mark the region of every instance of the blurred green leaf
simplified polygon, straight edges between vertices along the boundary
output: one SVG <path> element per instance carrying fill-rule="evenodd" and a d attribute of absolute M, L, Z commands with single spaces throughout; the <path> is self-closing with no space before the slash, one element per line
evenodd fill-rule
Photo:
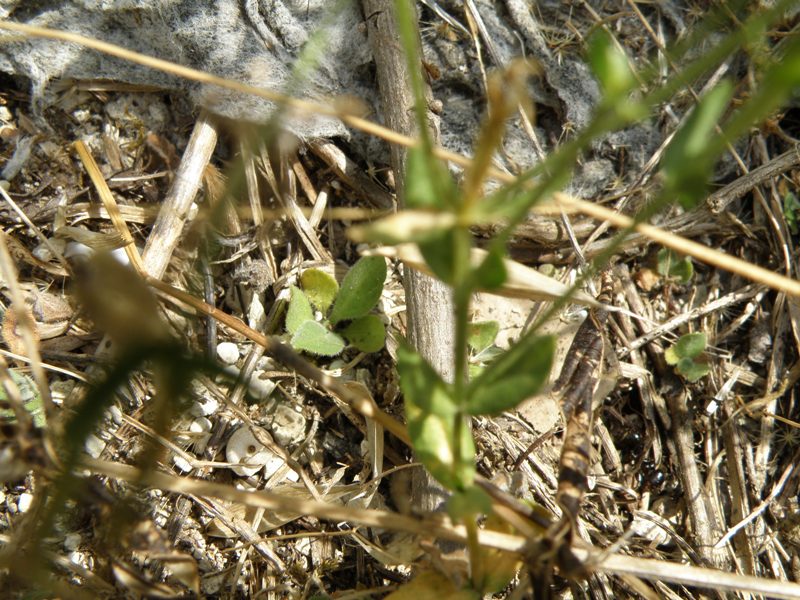
<path fill-rule="evenodd" d="M 705 333 L 699 332 L 697 333 L 687 334 L 683 336 L 673 345 L 665 350 L 665 359 L 668 364 L 673 365 L 677 365 L 681 359 L 686 358 L 693 359 L 700 355 L 705 351 L 707 340 Z"/>
<path fill-rule="evenodd" d="M 498 334 L 500 326 L 497 321 L 483 321 L 479 322 L 470 323 L 469 330 L 468 344 L 473 350 L 475 354 L 478 354 L 492 345 Z"/>
<path fill-rule="evenodd" d="M 471 485 L 462 490 L 455 491 L 447 501 L 446 508 L 448 514 L 456 523 L 467 519 L 474 520 L 477 515 L 486 515 L 492 513 L 492 506 L 491 499 L 484 490 L 474 485 Z"/>
<path fill-rule="evenodd" d="M 783 209 L 785 218 L 788 226 L 792 234 L 796 235 L 798 232 L 798 223 L 799 221 L 798 216 L 800 208 L 800 203 L 794 193 L 788 192 L 783 200 Z"/>
<path fill-rule="evenodd" d="M 717 137 L 715 129 L 729 102 L 733 92 L 733 85 L 729 80 L 723 80 L 702 98 L 684 124 L 677 132 L 665 151 L 660 166 L 664 181 L 665 193 L 671 195 L 686 209 L 692 209 L 705 193 L 708 180 L 717 158 L 712 142 Z"/>
<path fill-rule="evenodd" d="M 412 209 L 442 209 L 453 205 L 457 190 L 447 167 L 442 161 L 420 146 L 413 146 L 408 152 L 406 171 L 405 206 Z"/>
<path fill-rule="evenodd" d="M 335 356 L 341 353 L 345 346 L 344 340 L 338 335 L 330 331 L 321 324 L 313 320 L 309 320 L 302 323 L 298 328 L 292 337 L 290 343 L 295 349 L 305 351 L 316 355 L 325 356 Z"/>
<path fill-rule="evenodd" d="M 343 280 L 337 297 L 330 315 L 330 321 L 334 325 L 344 320 L 354 319 L 365 315 L 376 306 L 381 294 L 386 276 L 386 262 L 384 258 L 379 256 L 369 256 L 360 258 L 347 273 Z"/>
<path fill-rule="evenodd" d="M 614 41 L 612 37 L 606 30 L 599 28 L 590 36 L 588 54 L 589 62 L 604 94 L 606 102 L 620 101 L 637 85 L 636 79 L 625 54 Z"/>
<path fill-rule="evenodd" d="M 45 418 L 42 400 L 35 383 L 30 377 L 14 369 L 9 369 L 8 372 L 11 379 L 16 386 L 19 392 L 19 397 L 25 409 L 31 414 L 35 427 L 43 427 L 45 424 Z M 15 417 L 13 409 L 0 409 L 0 416 L 11 419 Z M 3 386 L 0 385 L 0 402 L 8 402 L 9 397 Z"/>
<path fill-rule="evenodd" d="M 286 314 L 286 331 L 291 334 L 296 333 L 300 326 L 307 321 L 314 321 L 314 314 L 307 296 L 297 286 L 292 286 L 290 300 Z"/>
<path fill-rule="evenodd" d="M 450 285 L 454 284 L 454 233 L 452 229 L 443 232 L 436 237 L 418 244 L 419 249 L 432 273 L 443 282 Z"/>
<path fill-rule="evenodd" d="M 458 413 L 458 408 L 451 394 L 450 388 L 424 359 L 404 343 L 398 349 L 398 368 L 400 383 L 404 396 L 409 435 L 418 458 L 437 480 L 450 490 L 462 489 L 471 484 L 475 473 L 475 447 L 469 427 L 464 422 L 460 429 L 461 433 L 460 444 L 456 444 L 455 419 L 463 419 Z M 456 446 L 460 447 L 460 454 L 456 456 Z"/>
<path fill-rule="evenodd" d="M 376 315 L 365 315 L 349 323 L 342 332 L 349 343 L 360 351 L 368 353 L 377 352 L 383 348 L 385 340 L 386 331 L 381 318 Z"/>
<path fill-rule="evenodd" d="M 490 291 L 501 287 L 507 278 L 507 273 L 502 253 L 496 248 L 492 247 L 476 270 L 474 275 L 476 279 L 477 287 L 483 290 Z"/>
<path fill-rule="evenodd" d="M 710 366 L 705 362 L 696 360 L 687 357 L 680 360 L 676 367 L 676 371 L 691 383 L 696 382 L 705 376 L 710 372 Z"/>
<path fill-rule="evenodd" d="M 414 210 L 406 209 L 362 226 L 353 226 L 348 231 L 348 236 L 356 243 L 366 242 L 393 245 L 410 242 L 416 243 L 428 241 L 442 236 L 444 232 L 451 229 L 456 223 L 455 215 L 451 213 L 426 210 Z"/>
<path fill-rule="evenodd" d="M 300 280 L 304 293 L 311 304 L 325 316 L 337 295 L 339 288 L 338 284 L 334 277 L 323 271 L 318 269 L 306 269 L 300 277 Z"/>
<path fill-rule="evenodd" d="M 676 278 L 682 283 L 688 283 L 694 274 L 692 260 L 686 256 L 681 256 L 667 248 L 662 248 L 657 255 L 657 272 L 664 277 Z"/>
<path fill-rule="evenodd" d="M 472 415 L 495 415 L 512 408 L 538 391 L 549 375 L 555 347 L 554 339 L 550 336 L 538 337 L 528 335 L 489 365 L 478 378 L 470 382 L 467 392 L 467 412 Z"/>

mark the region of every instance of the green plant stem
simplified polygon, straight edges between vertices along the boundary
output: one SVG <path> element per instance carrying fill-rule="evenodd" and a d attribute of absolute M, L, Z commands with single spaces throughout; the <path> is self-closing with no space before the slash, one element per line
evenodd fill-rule
<path fill-rule="evenodd" d="M 470 569 L 470 574 L 472 582 L 476 589 L 480 590 L 485 580 L 483 550 L 479 542 L 477 520 L 477 515 L 471 515 L 464 520 L 467 533 L 467 542 L 469 551 Z"/>
<path fill-rule="evenodd" d="M 460 469 L 462 452 L 461 443 L 464 428 L 467 424 L 464 412 L 467 400 L 466 395 L 466 386 L 468 382 L 468 356 L 469 316 L 470 301 L 473 290 L 473 280 L 470 261 L 470 254 L 472 238 L 468 228 L 458 227 L 453 237 L 454 251 L 454 283 L 453 293 L 455 328 L 454 366 L 453 393 L 460 410 L 455 416 L 453 446 L 455 459 L 453 464 L 456 470 Z"/>

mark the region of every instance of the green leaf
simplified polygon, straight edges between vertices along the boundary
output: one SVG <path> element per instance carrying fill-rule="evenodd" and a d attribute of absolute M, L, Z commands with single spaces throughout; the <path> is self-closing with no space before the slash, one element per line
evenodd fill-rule
<path fill-rule="evenodd" d="M 44 409 L 41 396 L 35 383 L 30 377 L 13 369 L 9 369 L 8 372 L 11 379 L 17 387 L 19 393 L 19 397 L 25 409 L 31 414 L 35 427 L 44 427 L 45 421 Z M 12 419 L 15 417 L 14 413 L 12 409 L 0 409 L 0 416 Z M 0 384 L 0 402 L 7 402 L 9 398 L 4 388 Z"/>
<path fill-rule="evenodd" d="M 485 321 L 481 322 L 474 322 L 469 325 L 469 332 L 468 343 L 476 355 L 484 350 L 491 346 L 499 332 L 499 323 L 496 321 Z"/>
<path fill-rule="evenodd" d="M 384 258 L 379 256 L 368 256 L 360 259 L 347 273 L 344 279 L 330 315 L 330 321 L 334 325 L 344 320 L 354 319 L 365 315 L 378 303 L 386 275 L 386 262 Z"/>
<path fill-rule="evenodd" d="M 438 481 L 451 490 L 463 489 L 472 483 L 475 473 L 475 448 L 469 427 L 464 421 L 461 426 L 460 453 L 456 456 L 456 419 L 462 419 L 449 387 L 426 361 L 404 343 L 398 349 L 398 371 L 400 375 L 400 383 L 404 396 L 408 430 L 416 456 Z"/>
<path fill-rule="evenodd" d="M 344 336 L 352 346 L 365 353 L 377 352 L 382 349 L 384 345 L 386 332 L 382 320 L 376 315 L 367 315 L 352 321 L 342 332 Z"/>
<path fill-rule="evenodd" d="M 474 485 L 459 491 L 455 491 L 447 501 L 446 508 L 448 514 L 456 523 L 465 520 L 474 520 L 477 515 L 484 515 L 492 513 L 492 506 L 491 499 L 484 490 Z"/>
<path fill-rule="evenodd" d="M 502 254 L 498 249 L 492 248 L 475 271 L 474 275 L 476 279 L 477 287 L 483 290 L 490 291 L 501 287 L 507 278 L 507 272 Z"/>
<path fill-rule="evenodd" d="M 710 372 L 710 366 L 705 362 L 697 361 L 690 358 L 682 358 L 676 367 L 676 371 L 691 383 L 697 382 L 699 380 Z"/>
<path fill-rule="evenodd" d="M 673 345 L 665 350 L 665 359 L 668 364 L 673 365 L 677 365 L 681 359 L 685 358 L 694 359 L 705 351 L 707 340 L 705 333 L 697 333 L 687 334 L 683 336 Z"/>
<path fill-rule="evenodd" d="M 339 287 L 337 282 L 334 277 L 323 271 L 318 269 L 306 269 L 299 278 L 304 292 L 309 301 L 314 307 L 325 315 L 328 311 L 339 291 Z"/>
<path fill-rule="evenodd" d="M 305 351 L 316 355 L 325 356 L 335 356 L 341 353 L 345 346 L 344 340 L 338 335 L 328 330 L 321 324 L 313 320 L 309 320 L 302 323 L 298 328 L 291 339 L 291 344 L 295 349 Z"/>
<path fill-rule="evenodd" d="M 434 238 L 418 244 L 419 249 L 432 273 L 443 282 L 447 284 L 454 284 L 454 233 L 452 229 L 443 232 L 438 236 Z"/>
<path fill-rule="evenodd" d="M 786 194 L 783 200 L 783 210 L 786 221 L 791 233 L 796 235 L 798 232 L 798 224 L 800 220 L 798 216 L 800 213 L 800 203 L 794 193 L 790 192 Z"/>
<path fill-rule="evenodd" d="M 677 132 L 667 148 L 661 161 L 661 172 L 664 178 L 664 194 L 672 195 L 686 209 L 692 209 L 705 193 L 707 182 L 717 157 L 712 148 L 712 141 L 716 138 L 715 129 L 728 104 L 734 88 L 730 81 L 724 80 L 702 98 L 682 127 Z"/>
<path fill-rule="evenodd" d="M 468 385 L 466 411 L 472 415 L 495 415 L 512 408 L 538 391 L 547 378 L 551 367 L 556 342 L 551 336 L 539 337 L 528 335 L 523 338 L 495 361 L 489 364 L 482 374 Z"/>
<path fill-rule="evenodd" d="M 621 100 L 636 86 L 636 79 L 625 54 L 614 41 L 610 34 L 605 29 L 598 29 L 590 38 L 589 43 L 588 58 L 593 71 L 605 96 L 605 101 L 610 102 Z"/>
<path fill-rule="evenodd" d="M 405 205 L 409 208 L 434 208 L 441 209 L 453 205 L 457 190 L 447 167 L 440 159 L 434 157 L 422 147 L 415 146 L 409 149 L 406 170 Z"/>
<path fill-rule="evenodd" d="M 657 272 L 663 276 L 677 279 L 682 283 L 687 283 L 693 275 L 693 265 L 691 259 L 685 256 L 682 257 L 668 248 L 662 248 L 657 255 Z"/>
<path fill-rule="evenodd" d="M 410 403 L 415 407 L 424 412 L 447 418 L 453 418 L 458 412 L 458 408 L 452 397 L 450 386 L 442 380 L 438 373 L 416 352 L 406 344 L 401 342 L 397 352 L 397 362 L 400 384 L 406 403 Z"/>
<path fill-rule="evenodd" d="M 308 299 L 306 295 L 297 286 L 292 286 L 290 300 L 286 315 L 286 331 L 293 335 L 305 321 L 314 321 L 314 314 Z"/>

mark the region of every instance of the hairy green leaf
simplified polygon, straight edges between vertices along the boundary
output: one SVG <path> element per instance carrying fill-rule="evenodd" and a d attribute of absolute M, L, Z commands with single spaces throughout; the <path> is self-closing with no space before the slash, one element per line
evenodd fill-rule
<path fill-rule="evenodd" d="M 347 273 L 344 279 L 330 315 L 330 321 L 334 325 L 344 320 L 354 319 L 365 315 L 378 303 L 386 275 L 386 263 L 384 258 L 379 256 L 367 256 L 360 259 Z"/>
<path fill-rule="evenodd" d="M 497 321 L 484 321 L 482 322 L 475 322 L 470 324 L 468 342 L 475 354 L 479 354 L 484 350 L 491 346 L 498 334 L 500 325 Z"/>
<path fill-rule="evenodd" d="M 335 278 L 323 271 L 318 269 L 306 269 L 299 278 L 304 292 L 309 301 L 314 307 L 325 315 L 328 311 L 339 291 L 339 286 Z"/>
<path fill-rule="evenodd" d="M 349 343 L 360 351 L 368 353 L 377 352 L 383 348 L 385 340 L 386 333 L 384 325 L 380 317 L 371 314 L 352 320 L 342 332 Z"/>
<path fill-rule="evenodd" d="M 521 340 L 496 360 L 489 364 L 480 376 L 471 382 L 467 391 L 467 413 L 474 415 L 495 415 L 512 408 L 538 391 L 547 378 L 551 367 L 555 345 L 554 339 L 550 336 L 536 337 L 528 335 Z"/>
<path fill-rule="evenodd" d="M 710 369 L 709 365 L 705 362 L 687 358 L 681 358 L 676 367 L 676 371 L 688 381 L 692 383 L 696 382 L 709 373 Z"/>
<path fill-rule="evenodd" d="M 341 353 L 345 346 L 344 340 L 338 335 L 328 330 L 321 324 L 315 321 L 311 320 L 302 323 L 292 337 L 290 343 L 295 349 L 305 351 L 316 355 L 325 356 L 335 356 Z"/>
<path fill-rule="evenodd" d="M 704 352 L 707 343 L 707 339 L 705 333 L 699 332 L 697 333 L 687 334 L 683 336 L 673 345 L 665 350 L 665 359 L 668 364 L 673 365 L 677 365 L 681 359 L 686 358 L 693 359 L 700 355 Z"/>
<path fill-rule="evenodd" d="M 296 333 L 300 326 L 307 321 L 314 321 L 314 314 L 307 296 L 297 286 L 292 286 L 290 300 L 287 310 L 286 317 L 286 331 L 291 334 Z"/>

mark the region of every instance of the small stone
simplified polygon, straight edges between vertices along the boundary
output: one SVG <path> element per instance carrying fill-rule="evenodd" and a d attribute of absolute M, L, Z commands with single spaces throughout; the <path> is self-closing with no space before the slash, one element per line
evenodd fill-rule
<path fill-rule="evenodd" d="M 189 428 L 190 432 L 197 433 L 203 433 L 211 431 L 212 424 L 210 420 L 204 417 L 199 417 L 194 419 Z"/>
<path fill-rule="evenodd" d="M 226 446 L 226 458 L 229 463 L 245 463 L 247 464 L 229 467 L 237 474 L 246 477 L 254 475 L 273 459 L 275 455 L 255 437 L 250 427 L 243 425 L 232 435 Z M 270 436 L 267 432 L 261 428 L 255 428 L 263 435 Z"/>
<path fill-rule="evenodd" d="M 26 492 L 20 495 L 17 502 L 17 506 L 20 513 L 24 513 L 28 511 L 32 505 L 33 499 L 33 494 Z"/>
<path fill-rule="evenodd" d="M 250 380 L 249 390 L 254 399 L 258 401 L 262 401 L 267 400 L 277 386 L 274 380 L 263 377 L 264 373 L 256 370 Z"/>
<path fill-rule="evenodd" d="M 123 421 L 123 414 L 120 408 L 116 405 L 112 405 L 109 410 L 110 417 L 116 425 L 121 425 Z"/>
<path fill-rule="evenodd" d="M 63 545 L 65 550 L 69 551 L 73 551 L 77 549 L 82 541 L 80 534 L 76 533 L 69 533 L 65 535 Z"/>
<path fill-rule="evenodd" d="M 105 448 L 106 443 L 95 435 L 91 434 L 86 438 L 84 446 L 87 453 L 94 458 L 99 458 L 99 457 Z"/>
<path fill-rule="evenodd" d="M 219 402 L 214 398 L 209 396 L 200 400 L 195 401 L 189 411 L 193 417 L 206 417 L 215 413 L 219 408 Z"/>
<path fill-rule="evenodd" d="M 191 471 L 193 467 L 188 461 L 181 456 L 177 455 L 173 455 L 173 462 L 177 469 L 184 473 L 187 473 Z"/>
<path fill-rule="evenodd" d="M 223 342 L 217 345 L 217 356 L 224 364 L 233 365 L 238 361 L 240 356 L 239 350 L 237 345 L 231 342 Z"/>
<path fill-rule="evenodd" d="M 301 442 L 305 438 L 306 432 L 306 419 L 296 408 L 290 405 L 282 404 L 278 404 L 275 408 L 270 428 L 277 443 L 284 447 L 291 446 Z"/>

